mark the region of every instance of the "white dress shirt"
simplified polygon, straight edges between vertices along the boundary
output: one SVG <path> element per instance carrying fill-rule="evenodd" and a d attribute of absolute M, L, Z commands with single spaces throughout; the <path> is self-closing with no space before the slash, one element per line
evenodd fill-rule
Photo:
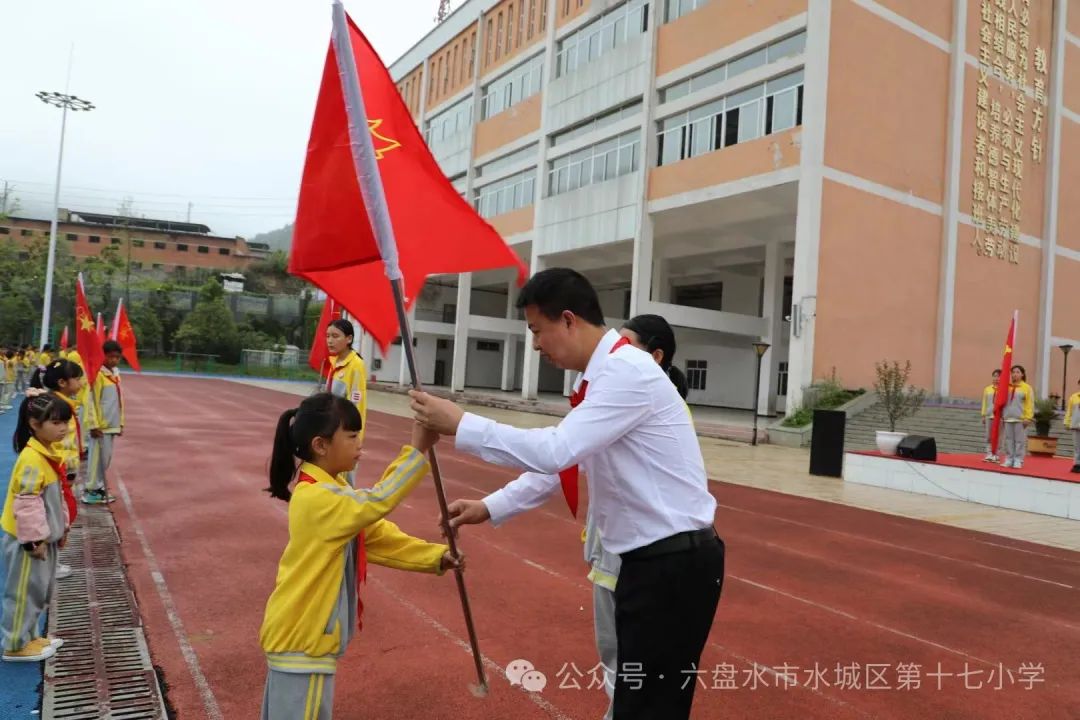
<path fill-rule="evenodd" d="M 584 401 L 553 428 L 517 429 L 466 412 L 456 434 L 456 447 L 489 462 L 528 471 L 501 489 L 483 499 L 496 526 L 519 513 L 542 504 L 561 487 L 558 472 L 578 463 L 587 476 L 591 509 L 605 549 L 619 555 L 678 533 L 702 529 L 712 525 L 717 501 L 710 495 L 700 446 L 687 407 L 667 375 L 648 354 L 629 345 L 610 353 L 620 336 L 613 329 L 603 336 L 577 385 L 584 379 L 589 383 Z"/>

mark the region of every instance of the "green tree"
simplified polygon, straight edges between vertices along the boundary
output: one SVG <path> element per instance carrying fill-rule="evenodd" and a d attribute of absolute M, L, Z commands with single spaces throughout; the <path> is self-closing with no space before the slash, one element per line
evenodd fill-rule
<path fill-rule="evenodd" d="M 164 332 L 162 320 L 148 303 L 132 307 L 129 313 L 130 320 L 134 328 L 140 351 L 147 353 L 160 354 L 165 351 L 163 346 Z"/>
<path fill-rule="evenodd" d="M 0 295 L 0 342 L 7 343 L 26 343 L 31 341 L 30 335 L 36 318 L 35 309 L 26 298 L 10 294 Z"/>
<path fill-rule="evenodd" d="M 216 282 L 211 280 L 204 284 L 199 292 L 199 299 L 194 309 L 184 320 L 175 336 L 175 342 L 183 351 L 218 355 L 221 361 L 233 363 L 239 361 L 240 341 L 239 332 L 225 300 L 222 286 Z"/>

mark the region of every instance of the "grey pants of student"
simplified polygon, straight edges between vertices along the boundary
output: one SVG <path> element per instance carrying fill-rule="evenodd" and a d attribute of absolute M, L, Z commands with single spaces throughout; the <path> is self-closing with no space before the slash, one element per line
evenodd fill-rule
<path fill-rule="evenodd" d="M 1073 429 L 1072 434 L 1074 449 L 1074 466 L 1080 466 L 1080 429 Z"/>
<path fill-rule="evenodd" d="M 280 671 L 268 670 L 260 720 L 331 720 L 335 678 L 335 674 L 310 674 L 278 672 Z"/>
<path fill-rule="evenodd" d="M 1027 435 L 1025 425 L 1021 422 L 1004 422 L 1004 453 L 1007 459 L 1023 461 L 1026 455 L 1027 447 Z"/>
<path fill-rule="evenodd" d="M 993 418 L 986 418 L 984 421 L 984 434 L 986 453 L 989 454 L 993 452 L 992 447 L 992 441 L 991 437 L 993 425 Z M 999 452 L 1002 439 L 1002 434 L 999 430 Z"/>
<path fill-rule="evenodd" d="M 115 435 L 104 434 L 100 437 L 90 437 L 89 442 L 88 458 L 86 464 L 85 491 L 106 491 L 106 472 L 111 462 Z"/>
<path fill-rule="evenodd" d="M 605 681 L 605 691 L 609 700 L 609 705 L 603 720 L 612 720 L 615 677 L 617 670 L 617 642 L 615 612 L 615 593 L 594 583 L 594 625 L 596 645 L 604 671 Z"/>
<path fill-rule="evenodd" d="M 40 636 L 38 630 L 41 617 L 49 605 L 58 557 L 56 544 L 49 544 L 46 560 L 35 559 L 21 547 L 16 538 L 5 532 L 0 532 L 0 555 L 5 566 L 7 580 L 5 585 L 2 603 L 2 619 L 0 623 L 0 641 L 5 652 L 14 652 L 22 649 L 33 639 Z"/>

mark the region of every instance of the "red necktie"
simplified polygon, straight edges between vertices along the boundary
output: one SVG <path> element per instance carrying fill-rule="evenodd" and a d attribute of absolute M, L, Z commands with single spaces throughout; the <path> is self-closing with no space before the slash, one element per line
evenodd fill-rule
<path fill-rule="evenodd" d="M 579 483 L 579 465 L 574 465 L 559 472 L 562 489 L 572 515 L 576 518 L 578 507 Z M 589 381 L 582 380 L 577 391 L 570 396 L 570 404 L 572 409 L 578 407 L 585 399 Z M 631 342 L 623 336 L 613 345 L 609 355 Z"/>
<path fill-rule="evenodd" d="M 361 584 L 366 582 L 366 575 L 367 565 L 365 539 L 364 532 L 362 531 L 358 534 L 357 557 L 357 585 L 356 589 L 358 630 L 362 629 L 362 623 L 363 605 L 361 591 Z M 307 474 L 301 473 L 298 480 L 300 482 L 312 484 L 317 484 L 316 480 Z"/>

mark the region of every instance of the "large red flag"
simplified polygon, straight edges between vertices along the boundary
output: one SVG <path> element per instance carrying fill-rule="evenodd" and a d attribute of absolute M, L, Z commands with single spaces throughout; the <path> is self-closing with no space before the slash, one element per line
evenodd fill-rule
<path fill-rule="evenodd" d="M 446 178 L 427 147 L 393 81 L 378 55 L 350 19 L 349 34 L 390 218 L 398 248 L 406 302 L 411 307 L 429 275 L 517 267 L 519 283 L 527 273 L 524 263 L 489 224 L 480 218 Z M 337 301 L 375 338 L 384 351 L 399 332 L 394 303 L 357 179 L 340 76 L 332 43 L 328 52 L 308 146 L 290 257 L 290 272 L 314 283 Z"/>
<path fill-rule="evenodd" d="M 115 340 L 121 345 L 123 356 L 131 367 L 137 372 L 141 372 L 137 351 L 137 339 L 133 328 L 121 299 L 118 305 L 117 314 L 114 320 L 111 339 Z"/>
<path fill-rule="evenodd" d="M 1014 315 L 1010 325 L 1006 340 L 1001 368 L 1001 375 L 996 392 L 994 404 L 993 424 L 991 428 L 991 452 L 996 455 L 999 443 L 999 437 L 1004 407 L 1008 403 L 1011 381 L 1011 370 L 1017 329 L 1018 311 L 1014 311 Z"/>
<path fill-rule="evenodd" d="M 91 384 L 95 381 L 98 372 L 103 363 L 103 354 L 102 341 L 98 334 L 94 319 L 87 302 L 82 277 L 80 272 L 77 281 L 75 305 L 76 329 L 76 348 L 83 362 L 84 369 Z"/>
<path fill-rule="evenodd" d="M 341 317 L 341 309 L 329 295 L 324 302 L 309 354 L 309 365 L 322 376 L 327 370 L 326 365 L 329 359 L 329 353 L 326 341 L 326 332 L 331 322 Z"/>
<path fill-rule="evenodd" d="M 60 349 L 63 350 L 67 350 L 69 343 L 69 329 L 67 325 L 65 325 L 59 341 Z"/>

